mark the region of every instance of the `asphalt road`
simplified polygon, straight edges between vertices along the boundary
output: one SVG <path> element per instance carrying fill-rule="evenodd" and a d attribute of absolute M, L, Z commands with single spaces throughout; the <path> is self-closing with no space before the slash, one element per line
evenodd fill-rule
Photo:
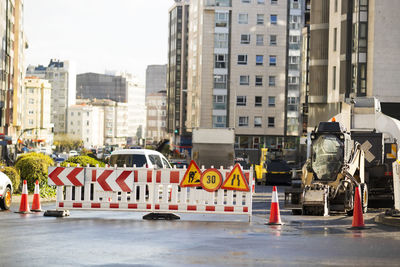
<path fill-rule="evenodd" d="M 179 214 L 182 220 L 170 221 L 150 221 L 142 220 L 143 213 L 128 212 L 84 211 L 71 211 L 71 216 L 64 218 L 43 217 L 43 213 L 23 215 L 12 212 L 0 212 L 0 266 L 188 266 L 242 266 L 291 265 L 300 266 L 321 265 L 400 266 L 400 228 L 378 225 L 374 223 L 373 219 L 377 212 L 369 212 L 365 217 L 366 224 L 371 229 L 360 231 L 347 229 L 351 226 L 352 218 L 344 215 L 338 215 L 326 217 L 302 216 L 292 216 L 289 211 L 281 210 L 283 226 L 264 226 L 269 210 L 271 195 L 271 187 L 257 187 L 253 202 L 253 213 L 252 222 L 245 216 Z M 46 209 L 54 208 L 54 202 L 42 205 Z M 278 188 L 282 200 L 283 188 Z M 17 203 L 12 208 L 15 212 L 18 208 Z"/>

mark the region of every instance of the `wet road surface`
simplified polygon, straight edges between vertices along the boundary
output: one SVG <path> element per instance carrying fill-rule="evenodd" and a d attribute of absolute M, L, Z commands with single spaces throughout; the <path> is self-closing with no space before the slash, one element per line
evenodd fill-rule
<path fill-rule="evenodd" d="M 23 215 L 10 212 L 0 212 L 0 266 L 188 266 L 244 266 L 291 265 L 300 266 L 321 265 L 400 266 L 400 228 L 378 225 L 374 223 L 373 219 L 377 212 L 369 212 L 365 217 L 365 222 L 371 229 L 360 231 L 347 229 L 351 224 L 352 218 L 341 214 L 327 217 L 301 216 L 292 216 L 288 210 L 281 210 L 283 226 L 265 226 L 269 212 L 271 193 L 271 187 L 259 186 L 253 200 L 253 217 L 249 224 L 247 216 L 203 215 L 179 214 L 182 220 L 170 221 L 150 221 L 142 220 L 143 213 L 128 212 L 84 211 L 71 211 L 71 216 L 64 218 L 43 217 L 43 213 Z M 54 203 L 43 204 L 43 209 L 54 209 Z M 281 201 L 283 199 L 283 188 L 279 188 Z M 11 210 L 17 210 L 19 206 L 15 203 Z"/>

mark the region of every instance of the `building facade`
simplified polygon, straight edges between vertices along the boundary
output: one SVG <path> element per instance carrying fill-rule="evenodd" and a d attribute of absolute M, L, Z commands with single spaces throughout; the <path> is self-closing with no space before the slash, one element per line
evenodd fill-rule
<path fill-rule="evenodd" d="M 51 59 L 47 67 L 41 65 L 37 66 L 28 66 L 27 71 L 27 76 L 36 76 L 48 80 L 52 86 L 51 105 L 51 120 L 54 125 L 54 133 L 68 133 L 67 126 L 68 116 L 67 111 L 68 107 L 75 105 L 76 99 L 76 70 L 74 62 L 68 61 L 69 60 L 62 61 L 54 59 Z"/>
<path fill-rule="evenodd" d="M 143 144 L 143 141 L 146 136 L 145 134 L 146 130 L 146 117 L 145 86 L 140 84 L 132 79 L 127 80 L 128 88 L 128 113 L 129 115 L 127 119 L 128 127 L 128 144 L 133 145 L 139 145 Z"/>
<path fill-rule="evenodd" d="M 33 147 L 43 146 L 44 147 L 53 145 L 53 135 L 52 131 L 53 126 L 51 123 L 51 112 L 50 108 L 51 104 L 51 84 L 46 80 L 35 77 L 27 77 L 25 80 L 25 88 L 23 91 L 23 105 L 25 111 L 22 120 L 23 133 L 20 134 L 19 138 L 21 142 L 28 144 Z"/>
<path fill-rule="evenodd" d="M 166 91 L 162 91 L 157 93 L 152 93 L 146 96 L 147 122 L 146 137 L 146 143 L 149 144 L 161 141 L 167 137 L 166 118 L 167 118 L 166 113 L 167 109 L 166 108 Z"/>
<path fill-rule="evenodd" d="M 169 35 L 167 77 L 167 130 L 171 137 L 170 140 L 170 144 L 176 149 L 182 150 L 186 147 L 190 147 L 191 143 L 191 138 L 186 129 L 186 119 L 187 115 L 186 111 L 187 101 L 187 77 L 188 71 L 187 67 L 189 22 L 189 7 L 190 1 L 181 1 L 177 0 L 173 6 L 169 11 Z"/>
<path fill-rule="evenodd" d="M 148 65 L 146 71 L 146 95 L 153 93 L 156 93 L 160 91 L 165 91 L 166 89 L 167 75 L 167 65 Z"/>
<path fill-rule="evenodd" d="M 395 0 L 332 0 L 328 1 L 311 1 L 310 37 L 309 42 L 310 54 L 309 71 L 308 108 L 308 129 L 312 128 L 320 121 L 325 121 L 341 111 L 342 103 L 353 97 L 373 96 L 380 100 L 383 112 L 396 118 L 400 118 L 400 92 L 398 88 L 400 77 L 397 66 L 400 59 L 400 51 L 399 47 L 400 35 L 397 26 L 400 22 L 400 18 L 395 11 L 400 9 L 400 2 Z"/>
<path fill-rule="evenodd" d="M 241 0 L 210 0 L 206 1 L 191 1 L 190 8 L 188 67 L 188 84 L 187 123 L 188 131 L 194 128 L 235 128 L 236 142 L 236 147 L 243 148 L 258 148 L 262 146 L 275 147 L 281 145 L 285 136 L 286 112 L 286 70 L 288 5 L 287 1 Z"/>

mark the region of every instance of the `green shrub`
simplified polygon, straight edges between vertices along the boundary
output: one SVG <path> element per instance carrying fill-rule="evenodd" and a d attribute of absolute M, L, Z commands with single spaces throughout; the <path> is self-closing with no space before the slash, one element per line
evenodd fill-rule
<path fill-rule="evenodd" d="M 19 172 L 22 180 L 27 180 L 28 188 L 29 192 L 33 192 L 34 188 L 35 181 L 39 179 L 40 186 L 47 185 L 48 173 L 48 166 L 54 165 L 54 161 L 48 156 L 38 153 L 28 153 L 19 157 L 15 165 L 15 167 Z"/>
<path fill-rule="evenodd" d="M 98 163 L 99 167 L 104 167 L 105 165 L 106 164 L 93 158 L 88 156 L 74 156 L 76 157 L 72 157 L 62 163 L 61 162 L 61 166 L 66 167 L 69 163 L 71 167 L 75 167 L 78 163 L 81 167 L 85 167 L 89 164 L 91 167 L 95 167 Z"/>
<path fill-rule="evenodd" d="M 20 192 L 20 184 L 21 178 L 17 170 L 13 167 L 5 167 L 0 170 L 9 177 L 12 183 L 12 185 L 15 193 L 16 192 Z"/>

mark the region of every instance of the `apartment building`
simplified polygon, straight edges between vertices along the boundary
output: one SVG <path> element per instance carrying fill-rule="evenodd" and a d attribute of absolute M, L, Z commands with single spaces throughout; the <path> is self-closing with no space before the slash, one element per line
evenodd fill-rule
<path fill-rule="evenodd" d="M 147 143 L 157 142 L 161 141 L 167 137 L 166 118 L 167 117 L 166 112 L 166 91 L 161 91 L 156 93 L 152 93 L 146 96 L 146 104 L 147 114 L 146 119 L 147 123 L 146 138 Z"/>
<path fill-rule="evenodd" d="M 51 120 L 54 125 L 54 133 L 68 133 L 67 124 L 68 119 L 67 112 L 68 107 L 75 105 L 76 99 L 76 68 L 74 62 L 66 60 L 62 61 L 55 59 L 51 59 L 47 67 L 41 65 L 35 66 L 29 65 L 26 72 L 28 76 L 35 76 L 49 81 L 52 86 L 51 105 Z"/>
<path fill-rule="evenodd" d="M 194 128 L 235 128 L 236 142 L 236 147 L 243 148 L 257 148 L 261 146 L 274 147 L 282 144 L 285 135 L 286 113 L 286 74 L 288 1 L 266 0 L 197 0 L 190 3 L 189 15 L 190 19 L 189 28 L 187 117 L 186 125 L 189 131 Z"/>
<path fill-rule="evenodd" d="M 128 144 L 133 144 L 137 145 L 141 143 L 145 137 L 146 125 L 146 117 L 145 86 L 132 79 L 127 79 L 128 93 L 128 112 L 129 116 L 127 117 L 128 133 L 127 132 L 128 140 Z"/>
<path fill-rule="evenodd" d="M 23 98 L 24 114 L 22 118 L 22 125 L 23 131 L 19 137 L 24 142 L 29 141 L 30 144 L 34 146 L 51 146 L 53 143 L 53 126 L 51 123 L 51 112 L 50 108 L 51 100 L 51 84 L 46 80 L 35 77 L 26 77 L 24 81 L 25 83 L 25 88 L 23 91 Z"/>
<path fill-rule="evenodd" d="M 165 91 L 166 89 L 167 75 L 167 65 L 165 64 L 163 65 L 151 65 L 147 66 L 146 71 L 146 95 L 153 93 L 157 93 L 159 91 Z"/>
<path fill-rule="evenodd" d="M 23 108 L 22 103 L 23 101 L 22 96 L 24 84 L 25 71 L 24 64 L 24 51 L 28 48 L 24 32 L 23 22 L 24 0 L 5 0 L 0 2 L 0 37 L 2 41 L 0 45 L 0 132 L 13 136 L 14 141 L 22 130 L 22 116 Z"/>
<path fill-rule="evenodd" d="M 399 43 L 400 39 L 400 32 L 397 27 L 400 22 L 400 18 L 397 13 L 400 8 L 400 1 L 392 0 L 331 0 L 329 1 L 311 1 L 310 37 L 309 42 L 310 54 L 309 71 L 308 106 L 308 129 L 313 128 L 317 123 L 328 119 L 341 111 L 342 103 L 353 97 L 373 96 L 380 100 L 383 112 L 396 118 L 400 118 L 400 92 L 398 88 L 400 81 L 400 72 L 398 66 L 400 55 Z"/>
<path fill-rule="evenodd" d="M 181 152 L 186 148 L 191 147 L 191 136 L 186 129 L 186 119 L 187 115 L 186 111 L 187 101 L 187 86 L 188 72 L 187 67 L 188 57 L 189 11 L 189 7 L 190 1 L 184 1 L 176 0 L 174 5 L 169 9 L 169 35 L 167 77 L 167 130 L 171 137 L 170 140 L 170 144 Z"/>

